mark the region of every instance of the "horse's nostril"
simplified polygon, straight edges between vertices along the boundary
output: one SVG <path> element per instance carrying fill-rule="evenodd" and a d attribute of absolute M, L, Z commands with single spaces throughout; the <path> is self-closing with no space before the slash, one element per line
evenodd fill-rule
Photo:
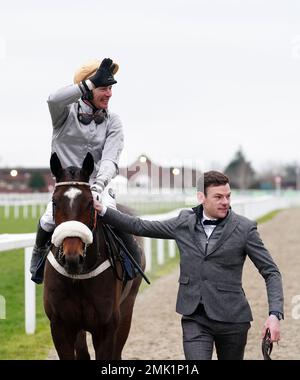
<path fill-rule="evenodd" d="M 65 255 L 62 255 L 61 260 L 62 264 L 65 264 L 66 262 L 66 260 Z"/>
<path fill-rule="evenodd" d="M 84 259 L 82 255 L 80 255 L 79 258 L 79 264 L 83 264 Z"/>

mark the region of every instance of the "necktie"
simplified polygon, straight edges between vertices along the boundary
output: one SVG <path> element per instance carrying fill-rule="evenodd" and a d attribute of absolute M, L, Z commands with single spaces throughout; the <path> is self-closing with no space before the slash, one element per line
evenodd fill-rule
<path fill-rule="evenodd" d="M 218 225 L 220 222 L 220 220 L 204 220 L 203 223 L 205 225 Z"/>

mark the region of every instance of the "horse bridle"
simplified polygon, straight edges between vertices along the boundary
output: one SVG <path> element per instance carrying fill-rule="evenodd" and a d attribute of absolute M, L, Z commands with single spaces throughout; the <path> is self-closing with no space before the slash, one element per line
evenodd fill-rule
<path fill-rule="evenodd" d="M 90 222 L 88 226 L 89 228 L 92 232 L 93 233 L 96 227 L 97 221 L 97 211 L 92 205 L 90 212 Z M 88 186 L 90 189 L 90 185 L 88 182 L 72 181 L 67 181 L 63 182 L 59 182 L 55 184 L 55 188 L 61 186 Z M 60 258 L 63 254 L 62 247 L 59 247 L 58 257 Z M 84 245 L 83 257 L 85 257 L 86 256 L 87 244 Z M 53 203 L 52 201 L 53 208 L 52 215 L 53 213 L 53 218 L 54 220 L 55 206 L 54 201 Z"/>

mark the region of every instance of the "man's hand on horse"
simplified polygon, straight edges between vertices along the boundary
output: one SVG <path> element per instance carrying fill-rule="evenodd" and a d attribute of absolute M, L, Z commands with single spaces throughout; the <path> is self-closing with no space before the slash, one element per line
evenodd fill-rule
<path fill-rule="evenodd" d="M 267 329 L 268 328 L 270 329 L 271 337 L 271 341 L 274 342 L 278 342 L 280 339 L 280 322 L 278 318 L 274 315 L 270 315 L 266 321 L 263 328 L 262 334 L 262 338 L 264 337 Z"/>
<path fill-rule="evenodd" d="M 101 204 L 100 201 L 94 200 L 94 207 L 96 211 L 100 214 L 102 212 L 103 208 L 102 202 Z"/>

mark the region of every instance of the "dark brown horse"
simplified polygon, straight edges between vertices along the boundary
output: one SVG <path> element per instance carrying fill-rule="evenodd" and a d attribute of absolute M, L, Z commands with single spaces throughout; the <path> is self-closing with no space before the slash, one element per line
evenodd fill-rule
<path fill-rule="evenodd" d="M 94 167 L 93 157 L 88 153 L 81 168 L 70 167 L 63 170 L 59 159 L 55 153 L 51 157 L 51 170 L 57 181 L 53 197 L 53 214 L 56 226 L 52 238 L 52 245 L 45 267 L 44 294 L 44 306 L 51 325 L 51 331 L 54 344 L 60 359 L 90 359 L 86 341 L 86 331 L 91 332 L 96 359 L 121 359 L 121 354 L 129 333 L 134 303 L 141 281 L 141 275 L 125 283 L 118 278 L 122 271 L 121 264 L 117 262 L 115 270 L 111 265 L 101 220 L 97 218 L 93 205 L 93 199 L 88 182 Z M 142 267 L 144 268 L 146 260 L 142 257 Z"/>

